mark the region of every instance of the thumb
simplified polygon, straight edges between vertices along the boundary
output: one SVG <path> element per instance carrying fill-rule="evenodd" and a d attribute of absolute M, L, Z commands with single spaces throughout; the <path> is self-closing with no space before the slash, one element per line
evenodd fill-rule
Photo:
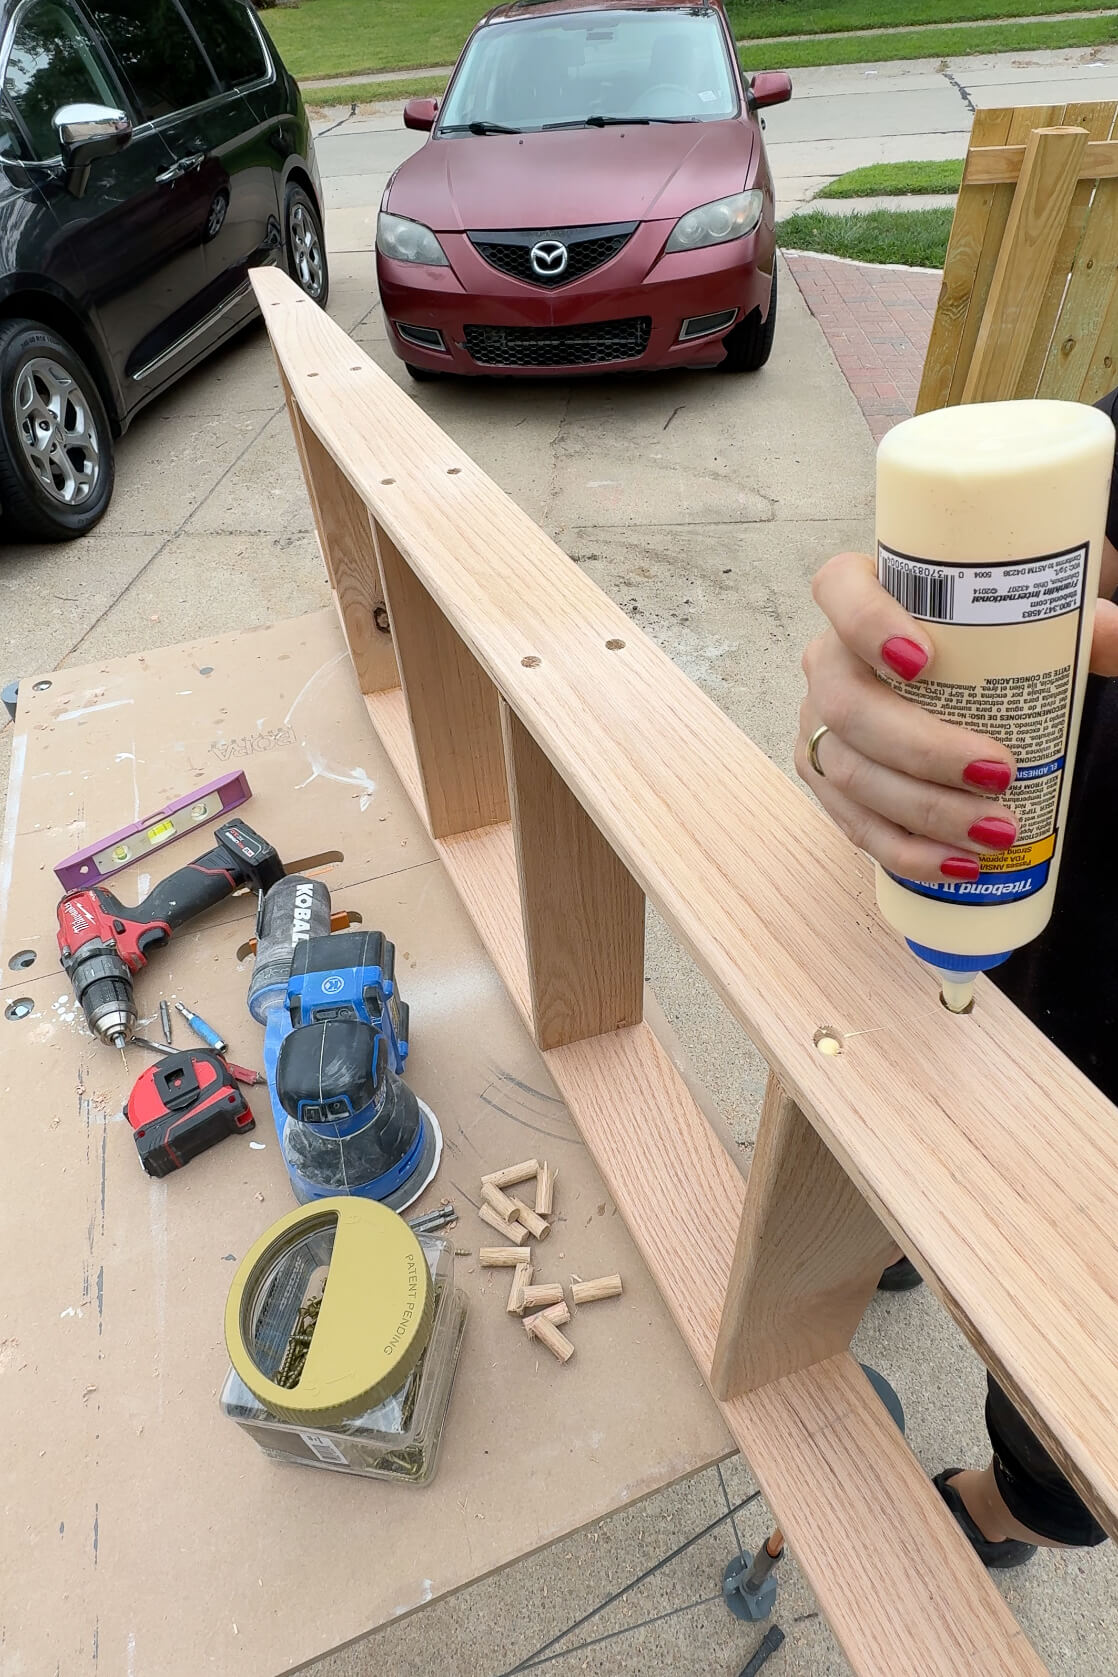
<path fill-rule="evenodd" d="M 1097 605 L 1090 662 L 1090 671 L 1105 676 L 1118 676 L 1118 604 L 1100 598 Z"/>

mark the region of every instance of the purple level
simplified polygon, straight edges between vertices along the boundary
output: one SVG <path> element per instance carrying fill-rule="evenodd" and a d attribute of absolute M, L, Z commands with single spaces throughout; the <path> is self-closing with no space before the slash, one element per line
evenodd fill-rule
<path fill-rule="evenodd" d="M 216 819 L 247 801 L 252 796 L 246 775 L 236 772 L 224 776 L 173 802 L 160 811 L 73 854 L 55 866 L 56 876 L 66 891 L 97 884 L 128 866 Z"/>

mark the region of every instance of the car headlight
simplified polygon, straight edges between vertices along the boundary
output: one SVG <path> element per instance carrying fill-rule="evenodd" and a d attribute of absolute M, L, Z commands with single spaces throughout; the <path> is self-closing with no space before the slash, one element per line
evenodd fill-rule
<path fill-rule="evenodd" d="M 384 256 L 398 261 L 426 265 L 449 265 L 448 260 L 434 232 L 421 223 L 383 211 L 378 214 L 376 247 Z"/>
<path fill-rule="evenodd" d="M 755 228 L 760 219 L 763 206 L 763 192 L 757 188 L 720 199 L 687 212 L 676 224 L 666 244 L 665 253 L 685 251 L 724 243 L 743 237 Z"/>

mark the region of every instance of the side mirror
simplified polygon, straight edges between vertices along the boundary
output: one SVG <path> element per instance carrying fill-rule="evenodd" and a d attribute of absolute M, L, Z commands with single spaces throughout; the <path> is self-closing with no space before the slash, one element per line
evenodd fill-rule
<path fill-rule="evenodd" d="M 433 127 L 439 107 L 438 98 L 412 98 L 404 105 L 403 120 L 406 129 L 429 132 Z"/>
<path fill-rule="evenodd" d="M 90 164 L 100 157 L 116 153 L 129 143 L 133 130 L 128 116 L 120 110 L 92 104 L 72 104 L 60 108 L 54 115 L 53 124 L 57 134 L 63 165 L 67 173 L 69 190 L 79 197 L 84 193 Z"/>
<path fill-rule="evenodd" d="M 756 108 L 768 107 L 788 101 L 792 95 L 792 80 L 786 72 L 757 72 L 752 79 L 750 91 L 751 104 Z"/>

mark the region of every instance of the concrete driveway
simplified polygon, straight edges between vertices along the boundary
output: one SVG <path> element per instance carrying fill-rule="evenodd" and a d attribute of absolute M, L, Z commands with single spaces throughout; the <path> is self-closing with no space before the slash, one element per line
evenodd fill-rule
<path fill-rule="evenodd" d="M 411 393 L 782 766 L 788 767 L 800 687 L 799 650 L 814 626 L 807 581 L 826 555 L 871 540 L 873 453 L 865 422 L 813 319 L 786 274 L 774 357 L 763 373 L 746 379 L 694 374 L 572 383 L 411 385 Z M 267 342 L 255 328 L 151 409 L 120 445 L 117 497 L 97 532 L 74 546 L 0 548 L 0 676 L 5 679 L 298 614 L 328 602 L 307 503 Z M 553 1670 L 710 1677 L 739 1672 L 758 1635 L 731 1620 L 717 1597 L 721 1572 L 737 1541 L 728 1510 L 755 1489 L 741 1461 L 706 1473 L 316 1667 L 316 1677 L 354 1677 L 389 1668 L 401 1677 L 495 1677 L 549 1641 Z M 968 103 L 1118 96 L 1118 61 L 1043 54 L 1033 62 L 968 61 L 968 83 L 934 65 L 801 72 L 793 104 L 768 115 L 768 138 L 785 209 L 823 177 L 876 158 L 961 155 L 970 122 Z M 934 1301 L 922 1294 L 874 1303 L 859 1337 L 862 1354 L 895 1381 L 906 1403 L 911 1441 L 928 1468 L 982 1460 L 981 1369 Z M 329 201 L 333 314 L 400 383 L 410 383 L 389 351 L 375 294 L 372 250 L 375 210 L 385 178 L 415 143 L 394 113 L 361 114 L 321 133 L 318 150 Z M 1112 1557 L 1048 1554 L 1004 1583 L 1015 1609 L 1057 1677 L 1099 1677 L 1113 1668 L 1105 1629 L 1118 1588 Z M 654 922 L 649 933 L 649 972 L 698 1072 L 732 1121 L 747 1159 L 761 1084 L 761 1069 L 705 984 Z M 789 1562 L 777 1617 L 788 1636 L 773 1677 L 828 1677 L 848 1669 Z M 739 1538 L 754 1548 L 767 1529 L 759 1500 L 737 1515 Z M 574 1623 L 652 1567 L 658 1570 L 579 1628 Z"/>

